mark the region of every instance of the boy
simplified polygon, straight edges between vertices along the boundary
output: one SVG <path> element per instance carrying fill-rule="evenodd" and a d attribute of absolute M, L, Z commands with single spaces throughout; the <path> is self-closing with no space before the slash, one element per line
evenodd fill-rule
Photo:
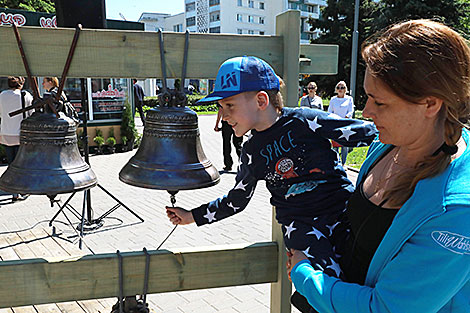
<path fill-rule="evenodd" d="M 315 109 L 303 108 L 283 108 L 279 79 L 270 65 L 258 58 L 245 56 L 229 59 L 222 64 L 218 71 L 214 92 L 198 102 L 207 102 L 218 101 L 222 111 L 222 118 L 229 123 L 237 136 L 242 136 L 251 130 L 251 137 L 244 143 L 237 173 L 235 186 L 227 195 L 189 211 L 176 207 L 167 207 L 167 214 L 173 224 L 183 225 L 195 222 L 198 226 L 218 221 L 241 211 L 246 207 L 254 191 L 257 181 L 264 179 L 271 194 L 271 204 L 276 207 L 276 219 L 282 226 L 286 248 L 304 251 L 314 266 L 335 277 L 342 277 L 334 242 L 341 242 L 347 236 L 347 227 L 338 219 L 354 189 L 339 161 L 337 154 L 331 149 L 330 138 L 346 146 L 368 145 L 376 135 L 376 130 L 372 123 L 349 119 L 342 119 L 335 115 Z"/>

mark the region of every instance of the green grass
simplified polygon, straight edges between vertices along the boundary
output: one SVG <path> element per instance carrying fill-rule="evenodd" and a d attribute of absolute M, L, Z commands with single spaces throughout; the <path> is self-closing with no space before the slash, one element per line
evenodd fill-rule
<path fill-rule="evenodd" d="M 368 147 L 358 147 L 360 148 L 355 148 L 351 151 L 349 152 L 347 156 L 346 165 L 355 168 L 359 169 L 364 161 L 365 160 L 368 149 Z"/>

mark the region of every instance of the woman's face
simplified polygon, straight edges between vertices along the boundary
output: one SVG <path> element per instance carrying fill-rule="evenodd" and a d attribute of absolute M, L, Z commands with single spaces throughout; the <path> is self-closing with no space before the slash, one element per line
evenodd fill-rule
<path fill-rule="evenodd" d="M 344 97 L 345 94 L 347 90 L 346 88 L 348 88 L 343 84 L 337 84 L 337 87 L 336 85 L 335 90 L 339 97 Z"/>
<path fill-rule="evenodd" d="M 54 87 L 52 83 L 53 82 L 51 82 L 44 78 L 43 81 L 42 86 L 43 84 L 44 89 L 48 90 L 48 91 Z"/>
<path fill-rule="evenodd" d="M 379 138 L 382 143 L 400 146 L 420 145 L 432 129 L 429 127 L 433 124 L 429 119 L 425 118 L 426 103 L 418 104 L 409 102 L 399 97 L 394 93 L 379 79 L 372 76 L 367 69 L 364 81 L 364 88 L 368 98 L 363 114 L 364 118 L 372 118 L 379 132 Z"/>
<path fill-rule="evenodd" d="M 309 95 L 315 95 L 317 87 L 312 84 L 309 84 L 307 88 Z"/>

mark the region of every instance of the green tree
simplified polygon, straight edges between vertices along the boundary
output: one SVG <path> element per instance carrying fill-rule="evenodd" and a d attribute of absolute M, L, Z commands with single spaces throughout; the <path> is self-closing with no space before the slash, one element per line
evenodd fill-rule
<path fill-rule="evenodd" d="M 17 9 L 29 11 L 41 12 L 54 13 L 55 11 L 55 7 L 54 0 L 0 0 L 0 7 L 5 8 L 13 9 Z"/>
<path fill-rule="evenodd" d="M 365 39 L 394 23 L 405 20 L 422 18 L 438 20 L 455 29 L 470 40 L 470 0 L 383 0 L 379 1 L 367 0 L 361 0 L 359 23 L 359 48 Z M 320 20 L 309 19 L 312 29 L 321 29 L 322 35 L 311 43 L 324 43 L 339 45 L 339 56 L 338 75 L 332 76 L 312 76 L 305 81 L 316 80 L 319 91 L 326 92 L 324 96 L 332 96 L 335 84 L 340 80 L 346 81 L 349 86 L 351 57 L 353 23 L 354 19 L 354 0 L 327 0 L 328 6 L 322 9 Z M 365 68 L 359 54 L 357 73 L 356 95 L 355 104 L 358 109 L 363 109 L 366 99 L 362 86 Z"/>
<path fill-rule="evenodd" d="M 334 44 L 339 45 L 338 70 L 338 74 L 333 76 L 311 76 L 301 83 L 306 85 L 310 81 L 315 81 L 318 86 L 318 90 L 320 95 L 327 98 L 334 95 L 334 87 L 338 81 L 343 80 L 349 85 L 351 64 L 351 59 L 352 39 L 354 16 L 354 0 L 327 0 L 327 6 L 321 10 L 321 19 L 308 19 L 312 29 L 321 29 L 322 35 L 317 39 L 312 41 L 312 43 L 321 44 Z M 371 35 L 370 21 L 373 14 L 378 8 L 378 4 L 371 0 L 362 0 L 360 8 L 359 29 L 359 44 L 368 36 Z M 357 92 L 363 80 L 363 68 L 358 66 L 356 97 L 355 101 L 357 107 L 362 108 L 359 103 L 364 101 L 357 101 L 364 96 Z"/>

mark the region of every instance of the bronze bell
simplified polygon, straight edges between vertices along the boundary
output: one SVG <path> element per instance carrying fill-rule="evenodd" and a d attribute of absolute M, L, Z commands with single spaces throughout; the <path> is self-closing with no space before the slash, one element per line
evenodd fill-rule
<path fill-rule="evenodd" d="M 217 184 L 220 179 L 218 171 L 206 157 L 201 146 L 198 126 L 197 115 L 193 110 L 183 106 L 157 106 L 147 112 L 145 125 L 141 145 L 136 153 L 123 168 L 119 174 L 120 181 L 139 187 L 172 191 L 195 189 L 207 187 Z"/>
<path fill-rule="evenodd" d="M 74 192 L 84 190 L 95 186 L 97 182 L 96 176 L 88 164 L 84 162 L 78 150 L 76 133 L 77 125 L 72 119 L 59 112 L 59 119 L 52 113 L 44 113 L 36 112 L 28 118 L 22 121 L 20 131 L 20 145 L 17 155 L 12 163 L 0 178 L 0 189 L 13 193 L 44 195 L 52 196 L 57 194 Z"/>

